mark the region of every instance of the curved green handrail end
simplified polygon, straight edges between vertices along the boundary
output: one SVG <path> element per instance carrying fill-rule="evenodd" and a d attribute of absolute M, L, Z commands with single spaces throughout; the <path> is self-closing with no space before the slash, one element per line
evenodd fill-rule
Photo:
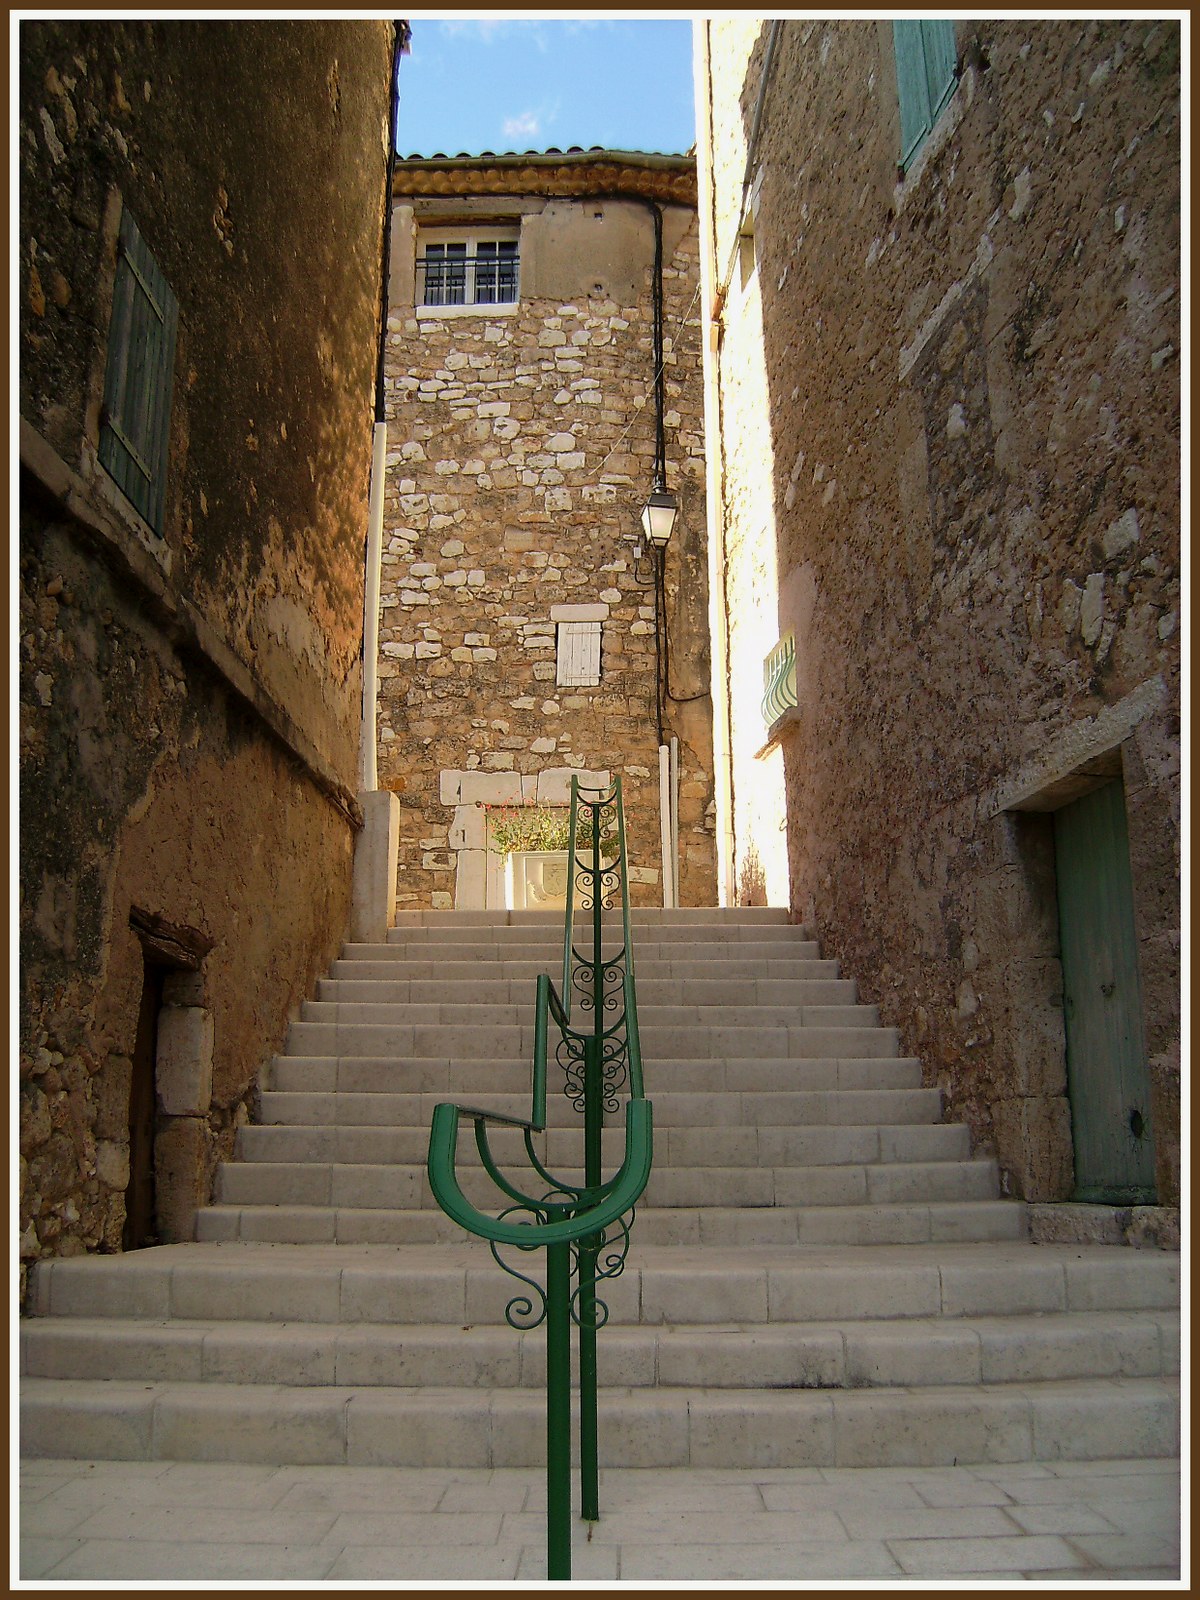
<path fill-rule="evenodd" d="M 541 1224 L 517 1223 L 485 1214 L 470 1203 L 461 1191 L 455 1170 L 455 1152 L 460 1108 L 452 1103 L 440 1103 L 434 1109 L 429 1141 L 428 1170 L 431 1188 L 441 1208 L 462 1227 L 482 1238 L 529 1248 L 575 1241 L 602 1230 L 634 1206 L 646 1187 L 652 1164 L 652 1103 L 644 1098 L 626 1101 L 626 1148 L 623 1166 L 599 1202 L 571 1218 Z"/>

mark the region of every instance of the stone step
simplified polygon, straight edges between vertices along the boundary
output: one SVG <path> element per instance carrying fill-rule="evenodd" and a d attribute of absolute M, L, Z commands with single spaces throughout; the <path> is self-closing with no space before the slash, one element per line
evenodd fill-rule
<path fill-rule="evenodd" d="M 886 1128 L 857 1128 L 840 1130 L 743 1127 L 659 1129 L 656 1140 L 656 1160 L 667 1168 L 784 1166 L 809 1167 L 822 1172 L 850 1171 L 875 1163 L 962 1163 L 969 1159 L 969 1133 L 964 1124 L 935 1124 Z M 429 1128 L 368 1127 L 320 1125 L 256 1124 L 239 1129 L 235 1155 L 243 1162 L 423 1163 L 428 1152 Z M 580 1163 L 584 1130 L 578 1117 L 573 1126 L 555 1127 L 533 1137 L 540 1158 L 552 1166 Z M 525 1161 L 523 1135 L 517 1130 L 493 1124 L 489 1132 L 490 1147 L 500 1161 Z M 607 1168 L 616 1168 L 623 1158 L 624 1129 L 614 1123 L 601 1131 L 602 1158 Z"/>
<path fill-rule="evenodd" d="M 637 979 L 638 1016 L 648 1018 L 660 1007 L 708 1010 L 717 1007 L 735 1009 L 857 1005 L 857 985 L 850 979 L 807 977 L 786 978 L 728 977 L 658 978 L 645 976 L 639 971 Z M 520 1007 L 525 1013 L 535 1001 L 535 977 L 517 978 L 475 975 L 439 976 L 372 981 L 339 977 L 318 980 L 316 1000 L 321 1003 L 387 1005 Z"/>
<path fill-rule="evenodd" d="M 996 1199 L 998 1195 L 998 1171 L 992 1160 L 924 1164 L 796 1167 L 742 1166 L 725 1168 L 710 1166 L 672 1167 L 669 1162 L 657 1162 L 646 1186 L 644 1204 L 653 1207 L 738 1207 L 875 1205 Z M 215 1198 L 219 1203 L 247 1205 L 324 1205 L 336 1208 L 436 1208 L 424 1165 L 339 1163 L 313 1158 L 301 1161 L 248 1161 L 224 1163 L 218 1173 Z M 465 1197 L 480 1208 L 498 1212 L 504 1199 L 486 1172 L 474 1164 L 461 1166 L 457 1174 Z M 540 1195 L 545 1184 L 532 1182 L 527 1160 L 509 1165 L 507 1174 L 517 1187 Z M 556 1170 L 564 1183 L 582 1187 L 582 1167 Z"/>
<path fill-rule="evenodd" d="M 453 1059 L 497 1057 L 532 1060 L 535 1030 L 530 1008 L 520 1023 L 483 1026 L 453 1022 L 383 1023 L 295 1021 L 288 1027 L 287 1054 L 347 1056 L 432 1056 Z M 787 1024 L 732 1026 L 726 1024 L 666 1026 L 651 1021 L 639 1027 L 643 1059 L 649 1063 L 666 1054 L 699 1057 L 746 1056 L 803 1058 L 822 1057 L 895 1058 L 899 1053 L 899 1034 L 896 1028 L 804 1024 L 794 1020 Z"/>
<path fill-rule="evenodd" d="M 1179 1258 L 1160 1251 L 1029 1243 L 1026 1206 L 999 1198 L 996 1163 L 972 1158 L 967 1127 L 940 1123 L 942 1097 L 837 967 L 784 909 L 657 911 L 634 914 L 642 1042 L 655 1118 L 656 1162 L 623 1270 L 600 1286 L 612 1316 L 600 1336 L 602 1461 L 630 1466 L 917 1465 L 1178 1453 Z M 349 945 L 289 1031 L 288 1050 L 269 1065 L 259 1125 L 242 1128 L 191 1245 L 44 1262 L 33 1273 L 34 1318 L 22 1326 L 22 1447 L 29 1455 L 410 1465 L 533 1466 L 543 1458 L 545 1332 L 508 1327 L 505 1308 L 527 1289 L 433 1204 L 424 1167 L 433 1106 L 447 1099 L 529 1114 L 535 973 L 561 973 L 562 913 L 420 913 L 402 914 L 384 944 Z M 580 1160 L 580 1122 L 553 1067 L 550 1127 L 535 1143 L 548 1167 L 569 1174 Z M 488 1210 L 500 1207 L 463 1124 L 461 1183 Z M 529 1171 L 520 1133 L 493 1127 L 492 1148 L 514 1177 Z M 606 1166 L 620 1163 L 624 1118 L 616 1116 L 601 1136 Z M 543 1259 L 509 1251 L 523 1272 L 541 1275 Z M 604 948 L 620 936 L 606 916 Z"/>
<path fill-rule="evenodd" d="M 646 1245 L 719 1247 L 912 1245 L 933 1242 L 1014 1242 L 1028 1238 L 1025 1206 L 1009 1200 L 818 1207 L 714 1207 L 638 1208 L 637 1236 Z M 438 1209 L 423 1209 L 220 1204 L 207 1207 L 198 1214 L 197 1237 L 203 1242 L 234 1240 L 280 1243 L 392 1244 L 462 1243 L 463 1231 Z"/>
<path fill-rule="evenodd" d="M 932 1466 L 968 1463 L 1170 1457 L 1179 1452 L 1179 1384 L 1165 1378 L 1119 1378 L 1007 1384 L 846 1390 L 682 1388 L 618 1388 L 605 1391 L 598 1421 L 601 1466 L 647 1467 Z M 364 1465 L 497 1467 L 538 1465 L 544 1461 L 545 1401 L 542 1391 L 526 1389 L 253 1385 L 112 1380 L 106 1383 L 30 1378 L 21 1387 L 21 1455 L 70 1459 L 227 1461 Z"/>
<path fill-rule="evenodd" d="M 598 1342 L 598 1380 L 605 1387 L 803 1388 L 817 1389 L 1039 1382 L 1088 1377 L 1176 1377 L 1180 1370 L 1178 1316 L 1161 1311 L 976 1318 L 793 1324 L 715 1324 L 705 1327 L 612 1326 Z M 251 1384 L 540 1388 L 545 1382 L 545 1331 L 486 1326 L 327 1324 L 198 1321 L 142 1322 L 95 1318 L 42 1318 L 23 1323 L 20 1344 L 21 1377 Z"/>
<path fill-rule="evenodd" d="M 266 1076 L 269 1089 L 284 1092 L 444 1092 L 444 1097 L 467 1102 L 488 1091 L 530 1094 L 533 1065 L 527 1060 L 414 1057 L 298 1056 L 273 1057 Z M 653 1076 L 661 1093 L 743 1091 L 920 1089 L 921 1069 L 917 1058 L 742 1058 L 659 1059 L 653 1063 Z M 562 1094 L 562 1070 L 552 1063 L 548 1074 L 551 1094 Z"/>
<path fill-rule="evenodd" d="M 707 924 L 724 927 L 745 924 L 759 926 L 774 924 L 791 925 L 788 907 L 633 907 L 629 913 L 634 930 L 658 928 L 662 926 Z M 562 932 L 564 914 L 562 910 L 401 910 L 396 913 L 392 926 L 397 930 L 416 927 L 498 927 L 547 926 Z M 620 926 L 621 917 L 618 911 L 602 911 L 604 926 Z M 591 911 L 576 910 L 576 922 L 591 921 Z"/>
<path fill-rule="evenodd" d="M 635 947 L 685 944 L 738 945 L 816 944 L 811 929 L 790 923 L 729 922 L 708 917 L 643 926 L 634 920 L 630 928 Z M 532 943 L 551 945 L 561 953 L 564 942 L 563 914 L 521 924 L 469 924 L 454 922 L 391 927 L 384 942 L 387 946 L 416 947 L 423 944 L 445 946 L 465 944 L 517 947 Z M 592 942 L 591 919 L 577 916 L 572 929 L 572 942 L 578 949 Z M 622 935 L 619 917 L 604 920 L 601 937 L 603 943 L 620 944 Z"/>
<path fill-rule="evenodd" d="M 425 978 L 470 983 L 481 981 L 518 981 L 532 985 L 537 975 L 545 971 L 560 987 L 562 969 L 561 950 L 547 949 L 514 957 L 503 945 L 468 959 L 458 953 L 405 955 L 382 946 L 359 946 L 332 962 L 330 977 L 335 980 L 403 982 Z M 667 957 L 639 948 L 635 965 L 639 989 L 643 981 L 723 981 L 723 974 L 735 975 L 740 981 L 839 980 L 840 962 L 812 955 L 777 953 L 763 960 L 736 952 L 693 955 L 685 951 Z"/>
<path fill-rule="evenodd" d="M 942 1106 L 938 1088 L 905 1089 L 856 1089 L 779 1091 L 665 1092 L 653 1094 L 655 1130 L 754 1125 L 772 1128 L 784 1126 L 868 1126 L 936 1123 Z M 263 1121 L 272 1123 L 389 1126 L 429 1128 L 435 1106 L 452 1096 L 435 1092 L 278 1092 L 270 1089 L 261 1095 Z M 528 1117 L 530 1106 L 529 1090 L 520 1093 L 484 1092 L 472 1098 L 485 1108 L 510 1117 Z M 549 1126 L 575 1126 L 578 1116 L 562 1094 L 548 1099 L 547 1114 Z"/>
<path fill-rule="evenodd" d="M 796 1027 L 875 1029 L 880 1024 L 877 1006 L 818 1001 L 802 1005 L 643 1005 L 639 993 L 638 1006 L 639 1027 L 643 1033 L 670 1031 L 686 1038 L 696 1029 L 710 1028 L 757 1030 Z M 396 1027 L 439 1024 L 500 1030 L 511 1029 L 531 1020 L 534 1008 L 528 993 L 521 1000 L 506 1003 L 478 999 L 471 990 L 463 998 L 412 1002 L 309 1000 L 301 1004 L 300 1021 L 343 1027 L 361 1025 Z M 593 1012 L 576 1004 L 572 1021 L 578 1031 L 591 1032 Z"/>
<path fill-rule="evenodd" d="M 863 1246 L 849 1254 L 839 1249 L 651 1247 L 638 1238 L 621 1275 L 604 1284 L 613 1324 L 746 1324 L 944 1318 L 1102 1311 L 1173 1310 L 1179 1306 L 1179 1257 L 1117 1247 L 949 1243 L 911 1246 Z M 33 1276 L 34 1315 L 233 1321 L 499 1324 L 519 1284 L 496 1266 L 484 1241 L 472 1240 L 457 1245 L 408 1247 L 226 1243 L 163 1246 L 119 1256 L 60 1258 L 38 1263 Z"/>

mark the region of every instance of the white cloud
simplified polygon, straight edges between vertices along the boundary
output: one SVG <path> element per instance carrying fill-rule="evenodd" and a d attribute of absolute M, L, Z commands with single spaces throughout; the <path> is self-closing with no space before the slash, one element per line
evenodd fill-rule
<path fill-rule="evenodd" d="M 514 139 L 535 138 L 541 130 L 541 124 L 536 113 L 532 111 L 525 111 L 517 115 L 504 119 L 502 130 L 505 137 Z"/>
<path fill-rule="evenodd" d="M 443 36 L 453 38 L 466 38 L 475 42 L 486 44 L 492 42 L 498 35 L 512 27 L 510 21 L 500 20 L 455 19 L 439 21 L 438 26 Z"/>

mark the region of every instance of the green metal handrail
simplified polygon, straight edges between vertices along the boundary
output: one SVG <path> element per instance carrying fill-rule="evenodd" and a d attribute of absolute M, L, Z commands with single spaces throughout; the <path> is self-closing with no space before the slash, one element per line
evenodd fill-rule
<path fill-rule="evenodd" d="M 571 1578 L 571 1496 L 570 1323 L 577 1324 L 579 1351 L 581 1509 L 584 1520 L 599 1519 L 596 1335 L 609 1313 L 595 1292 L 598 1279 L 616 1277 L 624 1267 L 635 1207 L 648 1182 L 652 1161 L 652 1104 L 645 1097 L 637 1015 L 621 778 L 606 787 L 583 789 L 572 776 L 562 994 L 545 973 L 537 978 L 530 1118 L 522 1119 L 475 1107 L 444 1103 L 434 1107 L 427 1168 L 433 1194 L 448 1216 L 489 1243 L 496 1261 L 532 1292 L 516 1294 L 506 1309 L 507 1321 L 517 1328 L 547 1327 L 547 1576 L 551 1581 Z M 550 1022 L 557 1028 L 556 1060 L 563 1069 L 567 1096 L 584 1117 L 584 1181 L 575 1184 L 551 1172 L 536 1153 L 532 1136 L 545 1130 Z M 458 1131 L 463 1116 L 473 1121 L 476 1148 L 484 1170 L 508 1205 L 494 1216 L 480 1210 L 464 1196 L 456 1171 Z M 529 1194 L 502 1171 L 489 1145 L 488 1124 L 520 1128 L 532 1175 L 547 1187 L 539 1194 Z M 606 1180 L 602 1174 L 601 1137 L 605 1112 L 616 1113 L 622 1088 L 629 1090 L 625 1106 L 625 1157 L 619 1170 Z M 501 1258 L 500 1245 L 546 1252 L 546 1288 Z M 604 956 L 603 914 L 620 891 L 622 943 L 612 955 Z M 591 915 L 591 950 L 575 945 L 575 892 Z M 591 1016 L 588 1028 L 572 1023 L 572 997 Z M 572 1294 L 572 1258 L 577 1286 Z"/>

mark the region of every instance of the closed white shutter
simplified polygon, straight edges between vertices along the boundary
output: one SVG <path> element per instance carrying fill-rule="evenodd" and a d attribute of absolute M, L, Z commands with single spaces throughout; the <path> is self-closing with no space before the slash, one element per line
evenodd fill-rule
<path fill-rule="evenodd" d="M 561 686 L 596 686 L 600 681 L 601 622 L 579 621 L 575 622 L 558 622 L 557 627 L 557 683 Z"/>

